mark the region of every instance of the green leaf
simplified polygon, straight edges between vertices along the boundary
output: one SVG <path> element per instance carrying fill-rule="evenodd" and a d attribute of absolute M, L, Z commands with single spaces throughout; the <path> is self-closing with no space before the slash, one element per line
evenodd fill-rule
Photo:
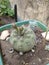
<path fill-rule="evenodd" d="M 7 14 L 6 13 L 10 16 L 13 16 L 14 14 L 14 12 L 11 8 L 9 0 L 0 0 L 0 16 Z"/>
<path fill-rule="evenodd" d="M 6 8 L 6 6 L 2 5 L 0 5 L 0 8 Z"/>

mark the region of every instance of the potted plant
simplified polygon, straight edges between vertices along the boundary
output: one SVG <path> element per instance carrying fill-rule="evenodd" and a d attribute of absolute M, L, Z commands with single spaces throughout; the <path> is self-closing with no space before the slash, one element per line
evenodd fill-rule
<path fill-rule="evenodd" d="M 41 28 L 43 31 L 46 31 L 47 27 L 39 21 L 36 20 L 26 20 L 26 21 L 17 22 L 15 24 L 8 24 L 0 27 L 0 32 L 7 29 L 11 29 L 11 34 L 10 34 L 10 38 L 9 38 L 10 43 L 8 43 L 8 41 L 5 40 L 5 41 L 2 41 L 2 43 L 3 45 L 2 45 L 4 48 L 3 48 L 3 53 L 5 53 L 4 59 L 6 59 L 7 58 L 7 61 L 4 62 L 8 64 L 8 62 L 11 63 L 11 65 L 13 64 L 18 65 L 20 64 L 21 65 L 29 64 L 32 65 L 32 64 L 35 64 L 35 63 L 38 64 L 39 63 L 43 64 L 43 65 L 47 63 L 44 63 L 47 62 L 48 59 L 47 56 L 45 57 L 45 55 L 48 55 L 49 57 L 48 52 L 43 49 L 43 38 L 41 38 L 41 33 L 39 33 L 39 31 L 36 30 L 36 33 L 38 33 L 37 37 L 38 36 L 38 39 L 36 39 L 36 36 L 35 33 L 30 29 L 30 26 L 27 26 L 27 27 L 23 25 L 29 24 L 30 22 L 32 22 L 32 25 L 34 27 L 36 25 L 38 26 L 38 28 Z M 34 53 L 29 50 L 32 50 L 34 47 L 36 45 L 36 49 L 34 49 L 35 51 Z M 12 45 L 12 48 L 15 49 L 14 52 L 11 50 L 11 46 L 10 45 Z M 23 56 L 21 56 L 17 53 L 17 51 L 20 52 L 21 55 L 23 54 Z M 38 44 L 36 45 L 36 41 L 39 41 Z M 46 43 L 49 43 L 46 41 Z M 4 52 L 4 51 L 7 51 L 7 52 Z M 26 52 L 25 54 L 24 52 Z M 43 61 L 44 59 L 45 61 Z M 34 22 L 36 22 L 34 23 Z M 10 44 L 10 43 L 12 43 Z M 30 43 L 28 44 L 28 43 Z M 8 45 L 6 46 L 6 45 Z M 13 61 L 13 60 L 15 60 Z M 41 41 L 40 41 L 41 40 Z M 3 43 L 4 43 L 4 44 Z M 16 50 L 16 51 L 15 51 Z M 11 51 L 11 52 L 10 52 Z M 29 52 L 28 51 L 29 51 Z M 12 53 L 11 52 L 12 52 Z M 24 54 L 23 53 L 24 53 Z M 2 60 L 1 60 L 2 61 Z M 43 62 L 43 63 L 42 63 Z"/>
<path fill-rule="evenodd" d="M 13 28 L 14 28 L 11 33 L 10 38 L 10 43 L 13 44 L 13 48 L 17 51 L 18 51 L 23 54 L 23 52 L 26 52 L 32 50 L 32 47 L 33 49 L 36 44 L 36 38 L 35 34 L 32 29 L 31 29 L 29 25 L 27 27 L 23 25 L 23 26 L 18 27 L 14 24 L 13 23 Z"/>

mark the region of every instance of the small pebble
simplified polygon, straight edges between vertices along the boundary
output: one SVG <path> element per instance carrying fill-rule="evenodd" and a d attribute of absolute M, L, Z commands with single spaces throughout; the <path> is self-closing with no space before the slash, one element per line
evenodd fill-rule
<path fill-rule="evenodd" d="M 35 52 L 35 50 L 33 49 L 30 51 Z"/>
<path fill-rule="evenodd" d="M 32 56 L 32 52 L 30 55 Z"/>
<path fill-rule="evenodd" d="M 49 41 L 49 33 L 48 31 L 46 38 L 47 41 Z M 44 33 L 41 33 L 43 37 L 44 38 L 45 38 L 46 32 L 42 32 Z"/>
<path fill-rule="evenodd" d="M 49 51 L 49 45 L 46 45 L 45 48 L 45 50 Z"/>
<path fill-rule="evenodd" d="M 20 55 L 23 55 L 23 52 L 19 52 Z"/>
<path fill-rule="evenodd" d="M 10 48 L 9 53 L 13 53 L 14 51 L 14 49 L 12 48 Z"/>
<path fill-rule="evenodd" d="M 25 63 L 25 65 L 28 65 L 30 63 Z"/>
<path fill-rule="evenodd" d="M 22 59 L 22 64 L 25 65 L 25 61 L 23 60 Z"/>
<path fill-rule="evenodd" d="M 49 58 L 45 58 L 48 60 L 49 60 Z"/>
<path fill-rule="evenodd" d="M 33 65 L 37 64 L 35 63 L 34 61 Z"/>
<path fill-rule="evenodd" d="M 4 30 L 1 34 L 0 39 L 3 40 L 4 40 L 10 35 L 9 30 Z"/>
<path fill-rule="evenodd" d="M 40 63 L 41 61 L 40 57 L 39 59 L 38 59 Z"/>

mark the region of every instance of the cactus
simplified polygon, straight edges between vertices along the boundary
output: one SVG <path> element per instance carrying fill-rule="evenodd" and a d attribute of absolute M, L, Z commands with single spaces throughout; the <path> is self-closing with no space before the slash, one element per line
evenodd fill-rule
<path fill-rule="evenodd" d="M 18 51 L 22 52 L 26 52 L 32 49 L 36 44 L 35 45 L 36 41 L 35 43 L 36 40 L 36 37 L 34 32 L 33 31 L 29 26 L 27 27 L 23 26 L 25 25 L 18 27 L 15 25 L 12 27 L 14 28 L 11 33 L 10 38 L 10 44 L 11 42 L 13 44 L 13 48 Z"/>

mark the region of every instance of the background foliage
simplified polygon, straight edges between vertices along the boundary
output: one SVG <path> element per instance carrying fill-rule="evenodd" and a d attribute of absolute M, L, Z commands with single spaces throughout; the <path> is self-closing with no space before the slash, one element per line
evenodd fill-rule
<path fill-rule="evenodd" d="M 0 0 L 0 16 L 5 15 L 13 16 L 14 14 L 14 12 L 11 8 L 9 0 Z"/>

